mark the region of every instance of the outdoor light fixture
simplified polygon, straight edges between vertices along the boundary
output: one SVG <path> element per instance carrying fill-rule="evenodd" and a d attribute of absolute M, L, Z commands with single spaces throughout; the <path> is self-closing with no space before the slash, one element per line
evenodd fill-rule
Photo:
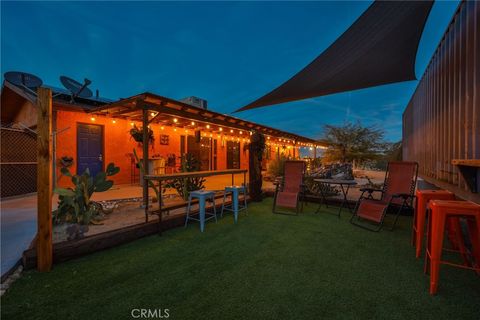
<path fill-rule="evenodd" d="M 175 117 L 173 120 L 174 123 L 177 123 L 178 121 L 177 117 L 176 119 Z"/>
<path fill-rule="evenodd" d="M 151 112 L 151 116 L 154 117 L 156 114 L 153 112 Z"/>
<path fill-rule="evenodd" d="M 267 139 L 269 140 L 270 138 L 268 135 Z"/>
<path fill-rule="evenodd" d="M 222 129 L 220 126 L 219 131 L 223 131 L 223 127 Z"/>
<path fill-rule="evenodd" d="M 132 126 L 134 126 L 134 123 L 132 122 L 129 124 Z"/>
<path fill-rule="evenodd" d="M 161 130 L 164 130 L 164 126 L 161 126 Z"/>
<path fill-rule="evenodd" d="M 174 128 L 175 133 L 177 130 L 177 128 Z"/>
<path fill-rule="evenodd" d="M 244 133 L 241 131 L 239 131 L 239 134 L 242 135 Z"/>
<path fill-rule="evenodd" d="M 192 120 L 191 125 L 194 126 L 195 124 L 194 120 L 193 122 Z"/>
<path fill-rule="evenodd" d="M 93 117 L 91 117 L 91 121 L 95 121 L 96 119 Z"/>
<path fill-rule="evenodd" d="M 230 133 L 233 133 L 233 129 L 232 130 L 231 128 Z"/>
<path fill-rule="evenodd" d="M 112 120 L 112 123 L 115 124 L 116 122 L 116 120 Z"/>
<path fill-rule="evenodd" d="M 210 129 L 210 125 L 207 124 L 206 127 L 208 129 Z"/>

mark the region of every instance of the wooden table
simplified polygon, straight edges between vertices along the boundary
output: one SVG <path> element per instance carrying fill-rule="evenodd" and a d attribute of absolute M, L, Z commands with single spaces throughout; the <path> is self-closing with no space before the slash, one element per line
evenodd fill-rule
<path fill-rule="evenodd" d="M 198 177 L 204 177 L 220 175 L 227 175 L 231 174 L 232 178 L 231 180 L 233 185 L 236 183 L 234 178 L 235 174 L 243 174 L 243 184 L 246 185 L 246 173 L 249 171 L 245 169 L 226 169 L 228 170 L 206 171 L 184 172 L 168 174 L 154 175 L 149 174 L 142 177 L 147 185 L 149 181 L 157 181 L 159 184 L 159 195 L 158 199 L 159 207 L 158 211 L 159 221 L 159 234 L 161 234 L 162 226 L 161 227 L 162 219 L 162 182 L 167 180 L 184 179 Z M 146 222 L 148 222 L 148 212 L 149 204 L 148 187 L 147 190 L 147 196 L 145 202 L 145 212 Z"/>
<path fill-rule="evenodd" d="M 348 202 L 347 198 L 348 192 L 351 186 L 355 186 L 358 183 L 354 180 L 349 180 L 327 179 L 314 179 L 312 180 L 316 183 L 330 185 L 339 185 L 342 191 L 343 196 L 343 200 L 338 212 L 338 216 L 340 219 L 340 215 L 342 210 L 345 206 L 350 210 L 348 211 L 352 212 L 352 210 L 348 204 Z M 326 196 L 323 191 L 321 185 L 319 188 L 322 199 L 328 209 L 328 206 L 326 200 Z M 317 209 L 316 213 L 318 213 L 321 207 L 322 203 L 321 202 L 319 206 Z"/>
<path fill-rule="evenodd" d="M 479 191 L 480 171 L 480 159 L 453 159 L 451 162 L 452 164 L 457 166 L 468 187 L 471 192 L 476 193 Z"/>

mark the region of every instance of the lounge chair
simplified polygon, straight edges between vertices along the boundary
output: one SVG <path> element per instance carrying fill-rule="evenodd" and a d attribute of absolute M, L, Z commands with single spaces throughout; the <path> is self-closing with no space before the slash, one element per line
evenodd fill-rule
<path fill-rule="evenodd" d="M 277 211 L 277 206 L 294 209 L 297 215 L 302 208 L 299 201 L 303 200 L 304 194 L 304 175 L 306 166 L 304 161 L 296 161 L 290 160 L 285 162 L 284 169 L 284 175 L 281 180 L 276 183 L 276 187 L 272 212 L 282 214 L 288 214 L 288 212 L 281 212 Z"/>
<path fill-rule="evenodd" d="M 350 221 L 353 224 L 369 230 L 378 232 L 382 228 L 386 214 L 390 210 L 396 210 L 396 214 L 394 222 L 391 228 L 393 231 L 401 211 L 407 208 L 412 209 L 418 172 L 418 164 L 415 162 L 405 162 L 397 161 L 395 162 L 389 162 L 385 178 L 384 184 L 382 189 L 366 188 L 359 189 L 362 193 L 355 207 L 354 213 Z M 381 193 L 380 199 L 376 200 L 373 195 L 377 192 Z M 367 223 L 361 220 L 366 220 L 371 223 Z"/>

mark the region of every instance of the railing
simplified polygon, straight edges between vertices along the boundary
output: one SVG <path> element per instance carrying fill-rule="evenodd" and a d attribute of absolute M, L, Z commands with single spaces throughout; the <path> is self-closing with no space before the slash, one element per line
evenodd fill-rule
<path fill-rule="evenodd" d="M 191 178 L 204 177 L 223 175 L 231 175 L 231 181 L 233 186 L 235 183 L 235 174 L 243 174 L 243 184 L 246 185 L 246 173 L 249 171 L 245 169 L 229 169 L 227 170 L 207 171 L 185 172 L 168 174 L 154 175 L 145 175 L 144 178 L 146 185 L 150 181 L 154 181 L 158 182 L 158 186 L 159 192 L 158 200 L 159 208 L 155 211 L 158 216 L 159 222 L 159 232 L 161 233 L 162 228 L 161 223 L 162 225 L 162 182 L 172 180 L 179 180 Z M 145 207 L 145 214 L 146 222 L 148 222 L 149 210 L 149 204 L 148 187 L 147 189 L 147 196 L 144 203 Z"/>

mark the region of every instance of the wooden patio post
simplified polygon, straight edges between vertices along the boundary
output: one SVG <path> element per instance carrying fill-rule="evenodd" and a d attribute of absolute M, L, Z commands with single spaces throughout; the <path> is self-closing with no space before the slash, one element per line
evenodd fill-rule
<path fill-rule="evenodd" d="M 50 89 L 40 87 L 38 91 L 37 103 L 38 109 L 37 134 L 37 242 L 36 246 L 37 252 L 37 270 L 43 272 L 51 271 L 53 256 L 52 233 L 52 132 L 52 93 Z"/>
<path fill-rule="evenodd" d="M 148 134 L 149 130 L 148 126 L 149 122 L 148 115 L 148 110 L 146 106 L 142 106 L 143 111 L 142 116 L 143 143 L 143 161 L 144 175 L 149 175 L 149 164 L 148 160 L 149 156 L 149 136 Z M 148 213 L 148 184 L 145 179 L 142 181 L 143 191 L 143 202 L 145 206 L 145 212 Z M 148 219 L 148 214 L 145 218 Z"/>

